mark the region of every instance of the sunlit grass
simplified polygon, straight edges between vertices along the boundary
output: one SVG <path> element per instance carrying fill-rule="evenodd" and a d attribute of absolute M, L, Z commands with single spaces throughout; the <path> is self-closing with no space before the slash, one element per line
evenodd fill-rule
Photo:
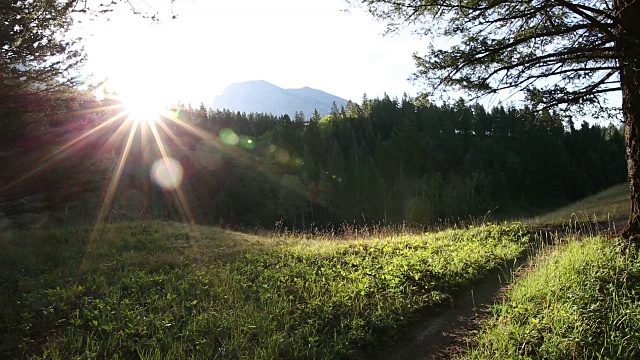
<path fill-rule="evenodd" d="M 1 238 L 3 251 L 0 255 L 1 357 L 18 358 L 36 355 L 45 358 L 215 358 L 330 358 L 367 356 L 401 333 L 402 327 L 424 311 L 445 302 L 459 289 L 468 286 L 492 269 L 522 253 L 530 237 L 521 225 L 501 226 L 491 225 L 434 234 L 406 235 L 346 241 L 305 239 L 278 236 L 257 236 L 206 227 L 159 223 L 132 223 L 101 226 L 92 241 L 87 241 L 91 229 L 81 228 L 43 232 L 16 232 Z"/>
<path fill-rule="evenodd" d="M 640 356 L 640 255 L 637 248 L 621 241 L 599 237 L 570 242 L 566 247 L 543 261 L 511 290 L 506 301 L 495 308 L 495 317 L 486 323 L 478 339 L 478 345 L 468 354 L 467 359 L 635 359 Z"/>
<path fill-rule="evenodd" d="M 614 186 L 601 192 L 577 202 L 554 211 L 531 219 L 530 222 L 534 224 L 560 224 L 572 222 L 593 222 L 621 220 L 628 218 L 630 208 L 629 185 L 625 183 Z"/>

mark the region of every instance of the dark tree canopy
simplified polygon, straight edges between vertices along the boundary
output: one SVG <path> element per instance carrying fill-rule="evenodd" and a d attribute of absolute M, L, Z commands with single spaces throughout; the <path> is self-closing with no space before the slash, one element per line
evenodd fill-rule
<path fill-rule="evenodd" d="M 619 37 L 611 41 L 604 29 L 594 28 L 558 3 L 484 2 L 456 2 L 447 7 L 445 2 L 366 2 L 374 14 L 389 20 L 392 26 L 410 22 L 428 25 L 429 33 L 458 37 L 459 45 L 449 50 L 433 50 L 425 57 L 416 56 L 419 68 L 416 78 L 426 80 L 428 93 L 434 90 L 464 89 L 483 94 L 505 90 L 528 89 L 531 98 L 543 106 L 532 111 L 529 107 L 487 108 L 461 100 L 439 106 L 405 96 L 400 100 L 363 98 L 361 105 L 352 102 L 321 119 L 319 113 L 277 116 L 212 110 L 205 108 L 180 107 L 179 120 L 199 126 L 206 139 L 219 139 L 231 133 L 239 140 L 235 148 L 214 146 L 173 124 L 172 155 L 184 168 L 183 186 L 194 210 L 192 215 L 199 222 L 232 226 L 276 225 L 305 230 L 342 223 L 393 223 L 407 220 L 425 223 L 490 213 L 500 216 L 535 212 L 579 198 L 621 181 L 624 174 L 623 133 L 616 125 L 605 128 L 584 123 L 577 130 L 570 116 L 563 117 L 549 107 L 559 105 L 573 111 L 573 103 L 600 106 L 598 95 L 619 88 L 633 100 L 633 81 L 624 83 L 624 71 L 613 71 L 622 60 L 609 58 L 591 61 L 558 54 L 600 39 L 610 41 L 593 51 L 625 53 Z M 64 222 L 75 217 L 83 221 L 94 215 L 125 145 L 110 140 L 116 128 L 112 123 L 96 134 L 89 131 L 116 114 L 119 109 L 99 107 L 90 93 L 78 90 L 75 73 L 84 60 L 79 43 L 65 36 L 77 15 L 99 16 L 121 6 L 138 11 L 146 6 L 144 0 L 117 0 L 109 2 L 74 0 L 0 0 L 0 106 L 0 168 L 7 170 L 0 174 L 0 224 L 4 216 L 17 226 L 29 226 L 33 214 Z M 149 174 L 155 153 L 144 150 L 142 135 L 137 135 L 108 219 L 149 217 L 177 219 L 180 211 L 167 190 L 151 184 Z M 557 62 L 558 70 L 534 54 L 557 54 L 547 60 Z M 630 170 L 638 147 L 627 146 Z M 68 139 L 84 138 L 64 152 Z M 606 24 L 608 17 L 599 14 L 596 18 Z M 140 18 L 155 20 L 140 11 Z M 628 120 L 626 134 L 633 137 Z M 537 32 L 559 33 L 533 36 Z M 516 18 L 527 15 L 533 20 Z"/>
<path fill-rule="evenodd" d="M 22 93 L 29 92 L 51 93 L 63 87 L 77 84 L 74 72 L 84 60 L 84 56 L 75 39 L 64 38 L 72 23 L 70 15 L 73 5 L 69 2 L 54 1 L 1 0 L 0 5 L 0 47 L 2 54 L 0 58 L 0 104 L 2 108 L 20 105 Z"/>
<path fill-rule="evenodd" d="M 55 143 L 78 131 L 78 127 L 87 126 L 86 121 L 82 124 L 70 113 L 80 107 L 80 102 L 89 99 L 91 95 L 79 89 L 80 79 L 77 74 L 85 58 L 77 40 L 66 35 L 73 24 L 71 16 L 75 2 L 54 0 L 0 0 L 0 166 L 3 170 L 0 174 L 0 216 L 21 203 L 27 195 L 41 200 L 50 195 L 58 196 L 52 203 L 59 201 L 64 194 L 73 192 L 73 186 L 84 180 L 81 175 L 67 176 L 74 169 L 78 175 L 84 163 L 78 159 L 70 160 L 30 181 L 23 181 L 8 190 L 7 186 L 15 175 L 25 173 L 35 166 L 36 160 L 55 148 Z M 66 125 L 76 122 L 75 129 Z"/>
<path fill-rule="evenodd" d="M 634 0 L 517 1 L 505 0 L 478 1 L 474 0 L 361 0 L 373 16 L 388 21 L 390 31 L 404 25 L 417 25 L 424 36 L 448 37 L 456 43 L 448 49 L 438 49 L 430 45 L 425 55 L 415 54 L 417 70 L 414 76 L 416 80 L 423 81 L 428 95 L 443 91 L 464 90 L 479 96 L 507 91 L 513 92 L 524 91 L 535 108 L 558 108 L 572 112 L 591 109 L 595 114 L 608 108 L 603 94 L 621 91 L 623 99 L 622 108 L 627 146 L 628 177 L 631 190 L 632 210 L 629 225 L 622 234 L 630 238 L 640 233 L 640 222 L 636 219 L 640 213 L 640 128 L 640 84 L 638 80 L 640 73 L 640 1 Z"/>
<path fill-rule="evenodd" d="M 532 102 L 548 106 L 563 105 L 575 110 L 576 106 L 593 105 L 604 105 L 601 93 L 621 91 L 618 61 L 620 57 L 616 44 L 619 35 L 614 26 L 615 16 L 612 1 L 507 1 L 503 0 L 485 1 L 418 1 L 366 0 L 362 1 L 374 16 L 387 20 L 392 30 L 404 24 L 418 24 L 420 34 L 453 38 L 456 44 L 448 49 L 437 49 L 430 45 L 426 54 L 414 56 L 418 69 L 414 76 L 416 80 L 424 82 L 426 93 L 432 94 L 438 91 L 467 90 L 480 95 L 502 91 L 525 90 Z"/>

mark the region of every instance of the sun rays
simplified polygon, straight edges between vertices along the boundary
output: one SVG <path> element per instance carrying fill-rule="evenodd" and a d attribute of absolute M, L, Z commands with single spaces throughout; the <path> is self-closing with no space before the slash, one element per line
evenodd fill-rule
<path fill-rule="evenodd" d="M 182 187 L 183 171 L 179 161 L 171 157 L 165 140 L 170 140 L 171 145 L 176 147 L 188 156 L 193 156 L 164 119 L 169 119 L 170 123 L 203 141 L 219 147 L 215 137 L 180 120 L 171 111 L 164 109 L 148 99 L 124 100 L 110 95 L 105 101 L 108 105 L 89 110 L 80 110 L 74 115 L 86 115 L 92 113 L 99 113 L 106 118 L 98 125 L 82 133 L 43 156 L 27 171 L 0 187 L 0 194 L 14 191 L 24 182 L 37 180 L 38 176 L 53 168 L 67 157 L 91 141 L 96 141 L 101 143 L 93 154 L 86 154 L 96 158 L 120 148 L 118 159 L 106 185 L 101 198 L 94 223 L 94 235 L 100 225 L 106 222 L 113 204 L 121 189 L 122 181 L 128 165 L 132 160 L 133 153 L 138 152 L 135 156 L 142 158 L 152 154 L 159 153 L 160 157 L 151 159 L 149 164 L 143 163 L 145 175 L 155 182 L 164 192 L 168 193 L 183 222 L 194 225 L 195 220 Z M 100 140 L 98 136 L 103 136 L 106 140 Z"/>
<path fill-rule="evenodd" d="M 108 210 L 115 196 L 116 190 L 123 172 L 124 166 L 130 152 L 134 137 L 138 129 L 139 121 L 137 119 L 132 122 L 127 140 L 122 154 L 112 176 L 105 195 L 96 220 L 96 224 L 101 224 L 105 218 Z"/>
<path fill-rule="evenodd" d="M 182 178 L 182 170 L 179 163 L 174 159 L 168 157 L 165 147 L 161 139 L 155 124 L 156 121 L 162 121 L 158 116 L 157 120 L 152 120 L 148 122 L 152 132 L 153 136 L 162 156 L 162 163 L 160 163 L 158 159 L 154 165 L 159 171 L 154 171 L 153 174 L 155 179 L 158 184 L 166 189 L 174 189 L 178 199 L 175 205 L 180 205 L 182 208 L 182 214 L 184 214 L 189 224 L 193 224 L 194 220 L 180 185 Z"/>
<path fill-rule="evenodd" d="M 72 112 L 72 116 L 90 116 L 94 119 L 100 118 L 95 125 L 85 130 L 43 156 L 31 166 L 8 183 L 0 184 L 0 195 L 19 193 L 22 184 L 38 181 L 38 177 L 72 158 L 72 154 L 80 154 L 92 163 L 112 157 L 111 170 L 105 172 L 102 190 L 93 217 L 93 229 L 88 240 L 90 245 L 96 239 L 99 229 L 123 209 L 138 218 L 145 218 L 147 214 L 154 211 L 153 199 L 156 192 L 150 183 L 154 182 L 164 195 L 163 200 L 170 204 L 166 211 L 175 213 L 185 224 L 194 225 L 196 220 L 189 202 L 190 197 L 185 186 L 185 179 L 191 172 L 184 168 L 187 164 L 212 170 L 218 167 L 209 160 L 217 158 L 215 154 L 224 154 L 236 163 L 251 169 L 265 181 L 279 185 L 281 181 L 281 171 L 278 166 L 251 154 L 257 143 L 248 136 L 237 134 L 229 128 L 220 129 L 220 134 L 208 132 L 187 120 L 176 109 L 162 108 L 150 101 L 143 100 L 136 105 L 130 100 L 125 100 L 116 96 L 106 96 L 100 107 Z M 210 149 L 202 151 L 193 148 L 193 141 Z M 308 193 L 299 194 L 308 198 Z M 203 158 L 207 154 L 213 157 Z"/>
<path fill-rule="evenodd" d="M 195 220 L 188 204 L 181 185 L 183 178 L 183 170 L 178 160 L 169 156 L 164 142 L 156 124 L 165 132 L 177 147 L 185 151 L 186 149 L 179 138 L 165 125 L 160 113 L 164 111 L 149 101 L 140 102 L 123 102 L 123 113 L 127 116 L 120 126 L 108 141 L 118 143 L 118 137 L 122 137 L 124 129 L 129 128 L 129 134 L 112 175 L 105 194 L 102 199 L 99 212 L 95 222 L 95 228 L 104 222 L 116 196 L 126 164 L 129 160 L 136 137 L 140 143 L 138 151 L 145 152 L 155 146 L 161 155 L 160 159 L 153 159 L 153 165 L 144 167 L 150 171 L 145 175 L 150 178 L 165 191 L 169 192 L 174 201 L 174 205 L 178 211 L 184 223 L 194 224 Z M 176 124 L 186 127 L 189 126 L 178 120 Z"/>

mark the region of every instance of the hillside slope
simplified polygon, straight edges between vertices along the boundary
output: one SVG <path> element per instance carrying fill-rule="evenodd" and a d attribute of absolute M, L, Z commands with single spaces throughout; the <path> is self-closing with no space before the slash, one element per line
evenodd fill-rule
<path fill-rule="evenodd" d="M 531 219 L 530 222 L 534 224 L 562 224 L 570 221 L 587 222 L 592 222 L 615 221 L 627 219 L 630 211 L 629 188 L 628 184 L 624 183 L 611 187 L 577 202 L 558 209 L 546 214 Z"/>

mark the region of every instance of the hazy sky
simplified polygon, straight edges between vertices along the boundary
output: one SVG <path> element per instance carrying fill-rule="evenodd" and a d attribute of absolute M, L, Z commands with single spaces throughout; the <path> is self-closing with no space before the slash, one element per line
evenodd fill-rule
<path fill-rule="evenodd" d="M 282 87 L 293 88 L 308 86 L 359 102 L 365 92 L 370 97 L 382 96 L 384 92 L 400 98 L 404 92 L 414 95 L 418 89 L 407 80 L 415 68 L 411 55 L 415 51 L 427 48 L 426 40 L 417 38 L 408 32 L 383 37 L 384 25 L 371 18 L 364 9 L 352 7 L 343 0 L 236 0 L 232 1 L 176 0 L 172 10 L 179 16 L 175 20 L 171 20 L 171 0 L 145 0 L 166 17 L 158 24 L 152 24 L 126 11 L 112 13 L 107 22 L 105 17 L 92 21 L 83 21 L 79 28 L 86 40 L 85 47 L 90 58 L 85 71 L 92 72 L 98 78 L 108 77 L 112 88 L 120 92 L 147 92 L 167 100 L 203 101 L 206 105 L 230 83 L 251 80 L 265 80 Z M 140 11 L 151 10 L 143 0 L 130 0 Z"/>

